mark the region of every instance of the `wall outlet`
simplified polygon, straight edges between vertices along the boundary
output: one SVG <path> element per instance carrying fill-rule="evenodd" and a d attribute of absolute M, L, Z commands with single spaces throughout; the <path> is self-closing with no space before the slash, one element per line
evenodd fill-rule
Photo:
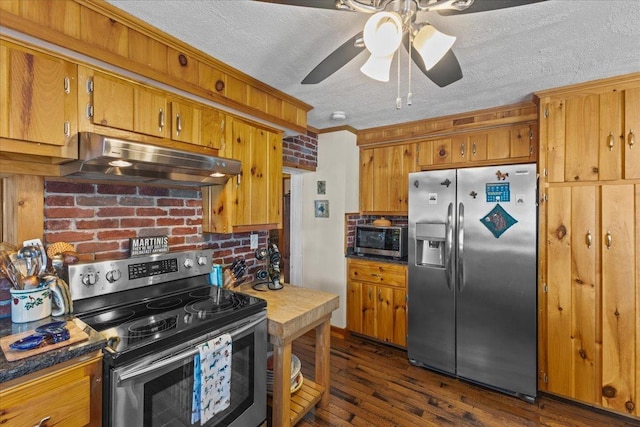
<path fill-rule="evenodd" d="M 250 249 L 253 250 L 257 249 L 258 247 L 258 234 L 250 234 Z"/>

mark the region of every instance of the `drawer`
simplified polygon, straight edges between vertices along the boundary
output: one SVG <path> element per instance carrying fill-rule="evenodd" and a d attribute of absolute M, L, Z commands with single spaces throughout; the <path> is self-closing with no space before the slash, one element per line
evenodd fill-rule
<path fill-rule="evenodd" d="M 348 274 L 349 280 L 372 283 L 397 287 L 406 288 L 406 266 L 401 264 L 397 264 L 381 262 L 357 260 L 349 259 L 348 268 Z"/>

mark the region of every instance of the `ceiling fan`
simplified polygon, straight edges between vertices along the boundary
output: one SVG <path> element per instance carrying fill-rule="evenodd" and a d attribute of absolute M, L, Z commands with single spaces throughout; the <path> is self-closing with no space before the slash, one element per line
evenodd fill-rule
<path fill-rule="evenodd" d="M 451 48 L 455 39 L 438 31 L 427 22 L 416 22 L 416 12 L 436 11 L 442 15 L 453 15 L 488 11 L 540 2 L 546 0 L 257 0 L 264 2 L 307 7 L 366 13 L 374 15 L 367 21 L 364 29 L 345 42 L 324 59 L 302 80 L 301 84 L 318 84 L 341 68 L 365 50 L 369 50 L 371 57 L 360 70 L 368 76 L 381 81 L 388 81 L 389 68 L 394 54 L 399 44 L 403 44 L 418 67 L 427 77 L 440 87 L 444 87 L 462 78 L 463 74 L 458 61 Z"/>

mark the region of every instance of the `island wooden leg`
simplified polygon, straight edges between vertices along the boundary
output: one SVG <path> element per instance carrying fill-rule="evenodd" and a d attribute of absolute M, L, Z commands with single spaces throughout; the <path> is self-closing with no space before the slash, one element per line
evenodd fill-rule
<path fill-rule="evenodd" d="M 325 387 L 325 391 L 323 394 L 318 406 L 322 408 L 327 408 L 329 404 L 330 392 L 330 320 L 328 319 L 316 327 L 315 358 L 315 382 Z"/>
<path fill-rule="evenodd" d="M 273 427 L 289 427 L 291 423 L 290 417 L 291 397 L 291 361 L 292 347 L 291 342 L 283 345 L 274 345 L 273 349 L 274 353 L 274 377 L 273 392 L 272 419 Z"/>

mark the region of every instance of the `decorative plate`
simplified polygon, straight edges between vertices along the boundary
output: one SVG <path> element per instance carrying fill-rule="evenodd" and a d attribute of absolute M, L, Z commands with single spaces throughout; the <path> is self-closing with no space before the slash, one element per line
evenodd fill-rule
<path fill-rule="evenodd" d="M 54 321 L 56 322 L 51 322 L 36 328 L 35 331 L 38 334 L 46 334 L 54 332 L 58 332 L 66 326 L 66 321 Z"/>
<path fill-rule="evenodd" d="M 30 350 L 39 347 L 45 339 L 45 335 L 37 335 L 33 334 L 35 335 L 30 335 L 22 339 L 16 341 L 10 344 L 9 347 L 14 350 L 24 351 L 25 350 Z"/>

